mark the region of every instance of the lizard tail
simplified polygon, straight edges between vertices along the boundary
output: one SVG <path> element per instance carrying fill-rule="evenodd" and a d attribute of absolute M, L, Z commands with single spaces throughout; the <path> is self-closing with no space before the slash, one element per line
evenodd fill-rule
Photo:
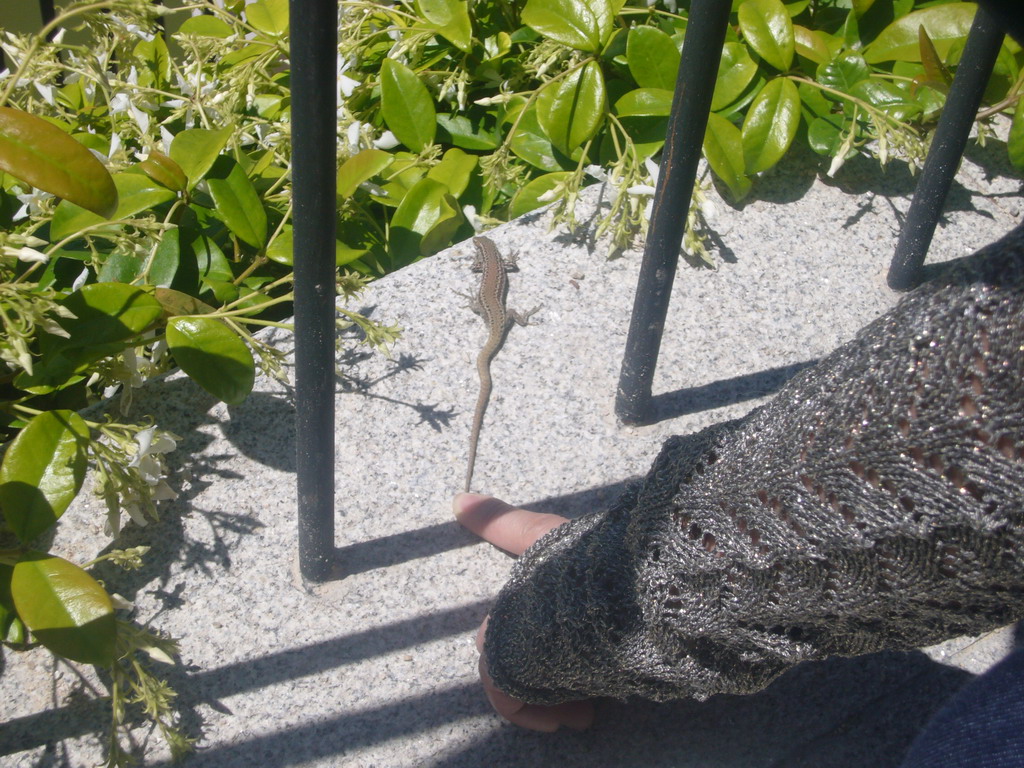
<path fill-rule="evenodd" d="M 474 419 L 471 431 L 464 491 L 469 493 L 474 471 L 478 442 L 484 414 L 489 400 L 492 384 L 489 368 L 489 361 L 478 361 L 478 372 L 480 380 L 480 389 L 474 413 Z"/>

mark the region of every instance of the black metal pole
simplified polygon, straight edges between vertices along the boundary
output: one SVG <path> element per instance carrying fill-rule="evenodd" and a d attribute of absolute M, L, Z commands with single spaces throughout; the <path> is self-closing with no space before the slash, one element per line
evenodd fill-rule
<path fill-rule="evenodd" d="M 320 582 L 330 577 L 334 560 L 334 430 L 336 122 L 337 0 L 290 0 L 290 41 L 292 109 L 292 183 L 295 292 L 296 437 L 299 569 L 304 579 Z"/>
<path fill-rule="evenodd" d="M 626 424 L 641 424 L 649 418 L 652 384 L 668 307 L 703 142 L 731 7 L 731 0 L 693 0 L 688 20 L 668 130 L 644 255 L 641 266 L 615 404 L 617 416 Z"/>
<path fill-rule="evenodd" d="M 1003 29 L 984 7 L 979 6 L 966 42 L 965 47 L 902 230 L 887 277 L 887 284 L 894 290 L 904 291 L 915 287 L 921 281 L 921 269 L 962 156 L 986 86 L 995 63 L 1004 33 Z"/>

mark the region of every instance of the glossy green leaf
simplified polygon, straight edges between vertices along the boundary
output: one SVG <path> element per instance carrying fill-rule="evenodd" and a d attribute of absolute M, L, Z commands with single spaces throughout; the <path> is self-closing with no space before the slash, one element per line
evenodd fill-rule
<path fill-rule="evenodd" d="M 463 115 L 439 113 L 437 117 L 439 143 L 451 145 L 470 150 L 493 150 L 499 147 L 501 143 L 501 138 L 491 125 L 485 124 L 478 120 L 474 121 Z"/>
<path fill-rule="evenodd" d="M 571 172 L 556 172 L 543 175 L 533 179 L 518 191 L 514 197 L 510 207 L 510 216 L 514 218 L 549 204 L 551 200 L 541 201 L 541 197 L 557 188 L 573 176 Z"/>
<path fill-rule="evenodd" d="M 515 132 L 510 141 L 510 147 L 516 155 L 534 167 L 546 171 L 556 171 L 565 170 L 556 154 L 554 146 L 545 134 L 538 121 L 536 103 L 527 108 L 520 118 Z"/>
<path fill-rule="evenodd" d="M 819 66 L 816 75 L 816 80 L 820 83 L 844 93 L 850 93 L 855 85 L 870 76 L 870 70 L 863 57 L 854 53 L 849 53 L 839 58 L 829 61 L 824 66 Z"/>
<path fill-rule="evenodd" d="M 287 224 L 280 233 L 268 247 L 266 253 L 267 257 L 271 260 L 292 267 L 294 255 L 293 228 Z M 336 239 L 335 244 L 335 266 L 344 266 L 368 253 L 365 249 L 356 249 L 350 248 Z"/>
<path fill-rule="evenodd" d="M 116 283 L 97 283 L 84 286 L 64 299 L 60 303 L 74 314 L 75 318 L 62 318 L 58 321 L 68 334 L 70 338 L 54 337 L 53 345 L 63 348 L 88 347 L 124 341 L 132 338 L 151 328 L 161 318 L 160 304 L 149 294 L 135 286 Z"/>
<path fill-rule="evenodd" d="M 201 36 L 220 38 L 227 38 L 233 34 L 233 28 L 220 18 L 210 15 L 200 15 L 191 17 L 185 20 L 180 27 L 177 34 Z"/>
<path fill-rule="evenodd" d="M 800 119 L 800 98 L 795 84 L 787 78 L 780 77 L 771 81 L 761 90 L 748 110 L 741 132 L 745 170 L 747 174 L 760 173 L 774 166 L 786 153 L 795 137 Z"/>
<path fill-rule="evenodd" d="M 287 33 L 289 25 L 289 7 L 288 0 L 258 0 L 245 7 L 246 18 L 253 27 L 260 31 L 273 36 L 279 36 Z"/>
<path fill-rule="evenodd" d="M 361 151 L 344 162 L 338 172 L 337 177 L 337 195 L 342 198 L 352 197 L 359 185 L 383 172 L 394 160 L 393 154 L 377 149 L 369 148 Z"/>
<path fill-rule="evenodd" d="M 791 66 L 795 48 L 794 35 L 792 21 L 785 7 L 780 0 L 747 0 L 739 6 L 738 13 L 739 26 L 745 40 L 763 60 L 773 67 L 783 72 L 788 70 Z"/>
<path fill-rule="evenodd" d="M 10 444 L 0 466 L 0 505 L 8 526 L 23 542 L 27 543 L 49 529 L 66 510 L 81 488 L 88 467 L 84 443 L 89 438 L 89 429 L 79 415 L 70 410 L 45 411 L 32 418 Z"/>
<path fill-rule="evenodd" d="M 155 288 L 154 297 L 160 304 L 163 309 L 165 318 L 183 315 L 207 314 L 215 311 L 213 307 L 190 295 L 169 288 Z"/>
<path fill-rule="evenodd" d="M 170 287 L 174 282 L 182 265 L 182 254 L 180 246 L 180 229 L 174 228 L 165 231 L 154 253 L 149 267 L 147 284 L 163 287 Z"/>
<path fill-rule="evenodd" d="M 704 154 L 712 171 L 728 188 L 734 200 L 740 200 L 749 192 L 752 183 L 745 173 L 742 139 L 740 129 L 718 114 L 710 112 L 703 144 Z"/>
<path fill-rule="evenodd" d="M 613 109 L 618 116 L 666 116 L 670 114 L 673 96 L 673 91 L 654 88 L 641 88 L 626 92 L 615 104 Z"/>
<path fill-rule="evenodd" d="M 476 156 L 468 154 L 457 148 L 452 148 L 445 152 L 440 162 L 435 165 L 427 172 L 426 177 L 444 184 L 452 195 L 457 198 L 461 196 L 469 186 L 477 167 L 478 160 Z"/>
<path fill-rule="evenodd" d="M 826 63 L 832 56 L 823 33 L 798 25 L 793 25 L 795 53 L 819 65 Z"/>
<path fill-rule="evenodd" d="M 565 78 L 554 82 L 543 88 L 537 96 L 537 118 L 545 134 L 559 151 L 568 156 L 583 144 L 595 136 L 604 119 L 607 107 L 605 82 L 599 65 L 593 60 Z"/>
<path fill-rule="evenodd" d="M 104 282 L 131 283 L 138 277 L 144 266 L 144 260 L 136 254 L 118 250 L 108 254 L 97 275 L 97 282 Z"/>
<path fill-rule="evenodd" d="M 169 151 L 171 159 L 175 161 L 188 178 L 188 188 L 192 189 L 196 184 L 203 179 L 225 147 L 234 130 L 230 126 L 219 130 L 199 129 L 186 129 L 177 134 L 172 141 Z"/>
<path fill-rule="evenodd" d="M 154 150 L 149 153 L 146 160 L 139 163 L 139 167 L 152 179 L 163 186 L 176 192 L 184 191 L 187 187 L 188 180 L 186 175 L 179 165 L 168 156 Z"/>
<path fill-rule="evenodd" d="M 852 88 L 852 95 L 869 103 L 895 118 L 901 120 L 906 120 L 915 116 L 921 112 L 921 106 L 910 96 L 909 89 L 893 83 L 876 79 L 865 79 Z"/>
<path fill-rule="evenodd" d="M 35 187 L 71 202 L 102 217 L 109 218 L 117 208 L 118 200 L 117 190 L 109 173 L 100 161 L 85 147 L 55 125 L 25 112 L 8 107 L 0 107 L 0 171 L 5 172 Z"/>
<path fill-rule="evenodd" d="M 446 185 L 429 178 L 423 178 L 410 189 L 396 210 L 391 221 L 391 236 L 388 248 L 398 263 L 410 263 L 421 256 L 429 255 L 437 250 L 437 241 L 443 233 L 453 234 L 463 219 L 461 210 Z"/>
<path fill-rule="evenodd" d="M 252 389 L 255 377 L 254 360 L 248 347 L 240 337 L 223 323 L 215 318 L 178 316 L 167 321 L 166 341 L 175 360 L 185 373 L 210 394 L 231 405 L 238 404 L 245 400 Z"/>
<path fill-rule="evenodd" d="M 267 234 L 267 217 L 266 212 L 252 182 L 238 163 L 226 156 L 221 156 L 206 175 L 206 181 L 218 215 L 234 235 L 244 242 L 258 249 L 265 245 Z"/>
<path fill-rule="evenodd" d="M 109 596 L 96 580 L 79 567 L 59 557 L 40 552 L 27 552 L 14 566 L 11 584 L 12 597 L 19 616 L 40 643 L 56 654 L 78 662 L 107 666 L 114 662 L 116 634 L 116 624 L 113 606 Z"/>
<path fill-rule="evenodd" d="M 229 261 L 215 240 L 204 233 L 196 236 L 189 242 L 189 248 L 195 255 L 200 279 L 204 281 L 214 280 L 212 281 L 230 282 L 235 278 Z"/>
<path fill-rule="evenodd" d="M 1008 155 L 1011 162 L 1016 168 L 1024 170 L 1024 99 L 1020 99 L 1017 104 L 1007 140 Z"/>
<path fill-rule="evenodd" d="M 521 14 L 521 21 L 543 36 L 569 47 L 589 53 L 599 53 L 612 34 L 615 14 L 612 4 L 606 0 L 528 0 Z"/>
<path fill-rule="evenodd" d="M 465 53 L 471 52 L 472 44 L 472 28 L 466 0 L 415 0 L 415 7 L 420 16 L 426 19 L 439 34 Z"/>
<path fill-rule="evenodd" d="M 631 74 L 639 87 L 671 90 L 674 89 L 680 61 L 680 53 L 675 43 L 669 35 L 655 27 L 643 25 L 631 27 L 627 36 L 626 57 Z"/>
<path fill-rule="evenodd" d="M 433 101 L 426 87 L 415 72 L 396 60 L 386 58 L 381 67 L 381 113 L 386 124 L 400 142 L 411 150 L 418 152 L 433 144 L 436 130 L 436 112 Z"/>
<path fill-rule="evenodd" d="M 887 61 L 920 61 L 919 28 L 924 27 L 939 56 L 944 59 L 955 42 L 966 37 L 970 29 L 977 6 L 973 3 L 948 3 L 915 11 L 895 20 L 881 32 L 865 51 L 865 60 L 872 64 Z"/>
<path fill-rule="evenodd" d="M 116 221 L 130 217 L 176 198 L 173 191 L 159 184 L 144 174 L 124 172 L 116 174 L 113 179 L 118 195 L 119 203 L 111 218 Z M 58 241 L 70 236 L 86 228 L 102 224 L 106 219 L 67 200 L 62 200 L 56 208 L 50 229 L 51 239 Z M 116 231 L 116 225 L 111 225 L 110 230 Z"/>
<path fill-rule="evenodd" d="M 758 67 L 749 54 L 747 47 L 739 43 L 729 42 L 724 45 L 717 76 L 714 94 L 711 105 L 711 111 L 717 111 L 733 103 L 745 90 L 753 80 L 757 73 Z"/>
<path fill-rule="evenodd" d="M 808 128 L 808 142 L 813 151 L 820 155 L 832 157 L 838 153 L 844 140 L 844 135 L 840 118 L 836 117 L 817 117 L 812 120 Z"/>
<path fill-rule="evenodd" d="M 952 83 L 953 76 L 944 65 L 923 24 L 919 29 L 919 46 L 924 73 L 924 77 L 921 82 L 941 90 L 943 93 L 947 93 Z"/>
<path fill-rule="evenodd" d="M 10 589 L 10 584 L 13 574 L 13 566 L 0 562 L 0 643 L 20 644 L 27 641 L 27 634 L 23 624 L 17 615 Z"/>

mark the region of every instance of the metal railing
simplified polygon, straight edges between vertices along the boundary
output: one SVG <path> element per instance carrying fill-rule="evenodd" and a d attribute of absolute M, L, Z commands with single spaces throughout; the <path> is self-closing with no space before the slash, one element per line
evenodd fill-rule
<path fill-rule="evenodd" d="M 290 0 L 293 165 L 292 176 L 295 288 L 298 543 L 301 574 L 310 582 L 324 581 L 340 573 L 334 542 L 334 486 L 335 220 L 337 0 Z M 625 424 L 646 422 L 651 412 L 652 383 L 717 73 L 732 0 L 692 0 L 662 164 L 616 396 L 616 413 Z M 1007 26 L 1024 27 L 1008 0 L 987 0 L 979 7 L 890 268 L 887 282 L 895 290 L 908 290 L 920 281 L 921 268 Z M 54 0 L 37 0 L 43 25 L 54 18 Z"/>

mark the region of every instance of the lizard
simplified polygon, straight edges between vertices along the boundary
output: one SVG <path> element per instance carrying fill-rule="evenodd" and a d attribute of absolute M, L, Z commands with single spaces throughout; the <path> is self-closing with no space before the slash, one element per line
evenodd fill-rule
<path fill-rule="evenodd" d="M 479 289 L 475 296 L 462 295 L 471 301 L 470 308 L 484 320 L 488 330 L 488 337 L 477 357 L 477 370 L 480 382 L 480 387 L 471 429 L 465 491 L 469 491 L 473 475 L 480 431 L 492 389 L 491 362 L 500 349 L 513 322 L 521 326 L 526 326 L 530 317 L 539 310 L 540 305 L 524 314 L 507 308 L 508 272 L 517 269 L 515 255 L 504 259 L 491 239 L 479 236 L 472 239 L 476 252 L 471 270 L 482 273 Z"/>

